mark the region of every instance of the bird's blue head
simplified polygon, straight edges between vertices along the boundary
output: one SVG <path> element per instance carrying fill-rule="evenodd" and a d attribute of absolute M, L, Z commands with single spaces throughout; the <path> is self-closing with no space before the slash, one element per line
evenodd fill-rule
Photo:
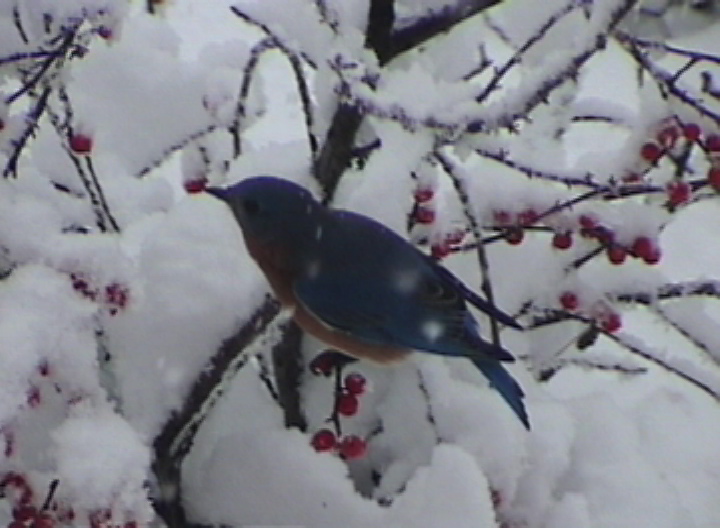
<path fill-rule="evenodd" d="M 246 238 L 250 238 L 266 243 L 279 240 L 284 242 L 301 243 L 310 236 L 323 207 L 313 198 L 310 192 L 297 184 L 284 179 L 268 176 L 260 176 L 247 179 L 226 188 L 208 188 L 207 192 L 225 202 L 230 208 L 241 227 Z"/>

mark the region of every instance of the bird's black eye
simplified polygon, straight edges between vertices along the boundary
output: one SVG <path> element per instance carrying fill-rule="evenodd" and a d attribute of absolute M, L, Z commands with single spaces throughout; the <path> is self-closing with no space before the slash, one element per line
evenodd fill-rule
<path fill-rule="evenodd" d="M 243 202 L 243 206 L 246 212 L 251 215 L 257 214 L 260 210 L 260 205 L 258 201 L 251 199 L 245 199 Z"/>

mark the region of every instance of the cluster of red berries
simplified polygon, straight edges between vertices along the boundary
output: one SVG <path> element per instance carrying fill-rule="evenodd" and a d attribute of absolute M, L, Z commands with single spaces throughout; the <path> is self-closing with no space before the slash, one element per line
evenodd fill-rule
<path fill-rule="evenodd" d="M 679 147 L 683 148 L 688 145 L 699 145 L 705 152 L 710 165 L 707 175 L 708 184 L 715 190 L 720 192 L 720 134 L 704 131 L 697 123 L 682 123 L 673 117 L 661 123 L 653 139 L 643 144 L 640 149 L 640 158 L 655 166 L 667 153 L 672 153 Z M 668 184 L 667 190 L 669 206 L 675 207 L 689 201 L 692 193 L 691 185 L 681 181 L 676 181 Z"/>
<path fill-rule="evenodd" d="M 441 259 L 446 257 L 456 251 L 461 245 L 466 235 L 465 229 L 457 229 L 445 234 L 441 240 L 432 244 L 431 247 L 431 255 L 436 259 Z"/>
<path fill-rule="evenodd" d="M 40 511 L 33 506 L 26 505 L 13 508 L 12 512 L 13 520 L 8 524 L 8 528 L 52 528 L 56 525 L 56 520 L 48 511 Z"/>
<path fill-rule="evenodd" d="M 52 528 L 58 524 L 71 524 L 74 519 L 73 509 L 61 507 L 57 502 L 53 501 L 49 510 L 36 507 L 34 503 L 35 495 L 31 486 L 25 475 L 15 472 L 8 472 L 0 480 L 0 492 L 11 502 L 13 520 L 8 524 L 8 528 Z"/>
<path fill-rule="evenodd" d="M 617 242 L 614 232 L 609 227 L 602 225 L 594 216 L 583 214 L 578 218 L 579 232 L 582 237 L 594 239 L 605 248 L 606 255 L 609 261 L 615 265 L 623 264 L 629 256 L 640 259 L 650 265 L 657 264 L 661 257 L 661 251 L 657 241 L 647 236 L 637 236 L 630 244 L 624 245 Z M 560 250 L 569 249 L 573 244 L 573 235 L 571 230 L 554 233 L 552 242 L 553 247 Z"/>
<path fill-rule="evenodd" d="M 414 191 L 414 200 L 413 219 L 417 224 L 424 225 L 432 225 L 436 219 L 436 214 L 434 201 L 435 195 L 435 190 L 431 186 L 425 185 L 421 185 Z M 443 235 L 442 238 L 432 243 L 430 248 L 432 256 L 436 259 L 441 259 L 446 257 L 456 251 L 464 239 L 466 234 L 465 229 L 456 229 Z"/>
<path fill-rule="evenodd" d="M 108 509 L 94 510 L 88 514 L 88 519 L 90 528 L 138 528 L 139 526 L 138 521 L 127 521 L 118 523 L 116 520 L 113 520 L 112 512 Z"/>
<path fill-rule="evenodd" d="M 674 117 L 663 120 L 657 128 L 655 133 L 655 137 L 641 145 L 640 154 L 641 158 L 648 162 L 655 164 L 665 155 L 672 152 L 679 146 L 685 146 L 689 144 L 698 144 L 707 151 L 720 151 L 720 135 L 713 133 L 705 133 L 700 126 L 695 123 L 681 123 Z"/>
<path fill-rule="evenodd" d="M 107 310 L 110 315 L 114 315 L 127 308 L 130 298 L 130 293 L 127 287 L 117 282 L 110 283 L 101 290 L 92 285 L 89 279 L 81 273 L 74 272 L 69 275 L 72 283 L 72 287 L 84 297 L 92 301 L 100 302 Z"/>
<path fill-rule="evenodd" d="M 328 429 L 321 429 L 314 434 L 311 440 L 311 444 L 317 452 L 335 452 L 345 459 L 351 459 L 363 457 L 367 450 L 367 442 L 362 438 L 356 435 L 341 435 Z M 360 397 L 367 392 L 367 380 L 361 373 L 353 372 L 345 376 L 335 394 L 333 416 L 351 417 L 356 415 L 359 409 Z M 310 371 L 316 375 L 330 376 L 334 370 L 339 373 L 338 366 L 343 364 L 339 361 L 341 355 L 333 352 L 323 352 L 314 358 L 309 365 Z"/>
<path fill-rule="evenodd" d="M 53 528 L 58 525 L 72 525 L 77 517 L 74 509 L 51 499 L 55 488 L 51 488 L 50 495 L 42 502 L 50 503 L 49 508 L 39 508 L 33 504 L 35 496 L 26 476 L 16 472 L 8 472 L 0 480 L 0 491 L 11 503 L 13 520 L 8 524 L 8 528 Z M 138 523 L 134 521 L 128 521 L 120 523 L 113 522 L 111 510 L 106 509 L 89 512 L 86 523 L 92 528 L 138 528 Z"/>
<path fill-rule="evenodd" d="M 677 119 L 673 118 L 661 122 L 652 140 L 648 141 L 641 146 L 639 154 L 644 161 L 653 165 L 657 164 L 664 155 L 677 152 L 678 148 L 697 144 L 706 152 L 710 166 L 707 176 L 708 185 L 720 193 L 720 134 L 706 133 L 695 123 L 680 123 Z M 625 245 L 617 243 L 613 231 L 588 215 L 580 215 L 579 226 L 555 232 L 552 241 L 554 247 L 562 250 L 570 248 L 573 244 L 573 232 L 577 229 L 582 237 L 595 239 L 605 248 L 609 261 L 614 264 L 622 264 L 629 255 L 638 258 L 649 264 L 655 264 L 660 260 L 661 254 L 657 242 L 646 236 L 639 236 L 632 243 Z M 534 209 L 530 208 L 518 213 L 501 210 L 493 211 L 493 226 L 501 231 L 507 242 L 514 245 L 520 244 L 524 238 L 525 228 L 538 222 L 542 216 Z M 667 206 L 672 210 L 691 201 L 693 190 L 692 184 L 677 178 L 666 185 Z M 629 172 L 622 180 L 627 183 L 642 181 L 642 172 Z"/>
<path fill-rule="evenodd" d="M 435 210 L 434 206 L 435 190 L 433 187 L 425 185 L 419 185 L 414 192 L 414 199 L 415 203 L 414 218 L 419 224 L 432 224 L 435 220 Z"/>
<path fill-rule="evenodd" d="M 8 528 L 25 528 L 29 527 L 36 528 L 53 528 L 55 525 L 55 520 L 49 513 L 41 511 L 39 513 L 35 507 L 23 507 L 18 510 L 13 510 L 13 520 L 8 524 Z"/>
<path fill-rule="evenodd" d="M 32 503 L 34 496 L 32 488 L 30 484 L 25 476 L 16 472 L 8 472 L 1 477 L 0 482 L 0 490 L 3 496 L 9 500 L 13 506 L 14 510 L 24 506 L 28 506 Z"/>
<path fill-rule="evenodd" d="M 356 435 L 346 435 L 339 438 L 334 432 L 328 429 L 321 429 L 314 434 L 311 440 L 311 444 L 317 452 L 335 452 L 345 459 L 354 459 L 361 458 L 367 453 L 367 441 Z"/>
<path fill-rule="evenodd" d="M 434 200 L 435 196 L 435 191 L 432 187 L 426 186 L 419 186 L 414 193 L 414 199 L 415 203 L 413 211 L 413 220 L 419 224 L 427 225 L 434 224 L 436 217 L 436 213 Z"/>
<path fill-rule="evenodd" d="M 585 314 L 594 320 L 596 325 L 604 331 L 608 333 L 615 333 L 622 327 L 622 320 L 620 314 L 611 309 L 606 303 L 594 303 L 585 309 L 581 304 L 578 294 L 572 291 L 563 291 L 559 297 L 559 302 L 562 308 L 568 312 L 577 313 L 585 312 Z"/>

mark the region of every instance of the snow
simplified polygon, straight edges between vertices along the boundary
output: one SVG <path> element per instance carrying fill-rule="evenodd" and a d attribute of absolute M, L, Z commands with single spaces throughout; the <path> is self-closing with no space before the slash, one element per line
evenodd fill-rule
<path fill-rule="evenodd" d="M 439 321 L 429 320 L 422 323 L 421 330 L 424 336 L 431 342 L 436 341 L 445 331 L 445 325 Z"/>
<path fill-rule="evenodd" d="M 638 160 L 638 150 L 671 110 L 690 121 L 695 114 L 678 100 L 664 101 L 650 74 L 639 88 L 636 64 L 621 46 L 611 42 L 524 119 L 518 119 L 532 94 L 593 46 L 621 2 L 511 2 L 384 66 L 363 46 L 368 3 L 332 0 L 234 3 L 251 21 L 233 15 L 230 2 L 174 1 L 157 17 L 119 0 L 40 1 L 33 3 L 0 1 L 0 57 L 49 45 L 42 14 L 51 14 L 56 24 L 77 24 L 87 52 L 46 77 L 53 94 L 18 163 L 17 173 L 0 181 L 0 478 L 5 486 L 0 521 L 8 523 L 21 492 L 20 476 L 32 489 L 31 505 L 40 508 L 52 481 L 59 480 L 53 514 L 72 507 L 79 527 L 108 512 L 114 524 L 151 522 L 157 483 L 152 473 L 153 441 L 182 406 L 221 344 L 247 322 L 270 293 L 267 281 L 248 254 L 238 225 L 223 203 L 203 193 L 188 196 L 181 183 L 197 179 L 221 186 L 262 173 L 298 181 L 319 197 L 321 189 L 313 177 L 306 121 L 288 55 L 298 56 L 310 90 L 312 131 L 322 143 L 337 103 L 358 102 L 367 111 L 358 146 L 380 143 L 362 163 L 355 158 L 339 183 L 331 205 L 367 214 L 407 237 L 417 188 L 431 188 L 436 222 L 412 230 L 412 240 L 441 244 L 473 215 L 487 237 L 498 213 L 541 212 L 639 170 L 660 189 L 675 176 L 675 167 L 664 159 L 656 169 Z M 356 416 L 334 416 L 336 378 L 311 374 L 306 364 L 326 347 L 303 335 L 298 388 L 307 432 L 288 427 L 273 392 L 272 351 L 288 314 L 279 316 L 245 354 L 256 354 L 228 383 L 198 431 L 182 467 L 183 504 L 191 522 L 238 526 L 434 528 L 438 526 L 524 528 L 714 528 L 720 525 L 720 461 L 716 440 L 720 435 L 720 348 L 716 294 L 665 301 L 655 296 L 667 283 L 718 280 L 717 199 L 701 199 L 670 214 L 663 191 L 619 200 L 589 200 L 565 207 L 543 221 L 548 229 L 529 229 L 521 246 L 492 241 L 486 247 L 496 304 L 525 324 L 560 309 L 559 294 L 570 290 L 578 296 L 582 318 L 613 309 L 622 315 L 622 330 L 583 349 L 577 342 L 588 322 L 566 321 L 526 332 L 502 329 L 501 342 L 518 360 L 506 366 L 523 388 L 533 430 L 528 432 L 469 360 L 420 354 L 386 368 L 361 362 L 345 368 L 368 379 Z M 613 267 L 602 255 L 583 265 L 575 264 L 598 244 L 579 234 L 566 252 L 550 247 L 551 229 L 574 229 L 584 213 L 614 231 L 617 243 L 628 247 L 639 235 L 658 239 L 664 256 L 656 267 L 637 260 Z M 26 130 L 43 83 L 27 95 L 18 91 L 24 63 L 0 63 L 3 104 L 0 150 L 4 168 Z M 227 127 L 235 121 L 240 87 L 255 46 L 266 34 L 255 22 L 265 24 L 282 48 L 262 53 L 251 82 L 238 157 Z M 355 460 L 312 450 L 309 436 L 323 428 L 367 440 L 368 454 Z M 474 99 L 519 46 L 533 38 L 548 16 L 572 8 L 519 61 L 480 105 Z M 478 255 L 473 249 L 441 261 L 475 291 L 481 288 Z M 399 26 L 447 7 L 447 1 L 398 2 Z M 718 23 L 678 39 L 681 45 L 713 52 Z M 93 137 L 91 157 L 68 155 L 68 127 Z M 419 278 L 403 269 L 387 278 L 400 295 L 413 291 Z M 419 330 L 432 342 L 446 330 L 440 320 L 419 321 Z M 438 148 L 454 163 L 454 182 L 435 164 Z M 710 164 L 697 147 L 690 162 L 697 180 Z M 463 127 L 477 118 L 485 121 L 493 132 L 465 134 Z M 625 292 L 647 293 L 652 302 L 641 306 L 621 300 Z M 491 57 L 495 64 L 465 81 L 482 57 Z M 491 338 L 487 316 L 477 313 L 481 333 Z M 96 33 L 106 23 L 114 33 L 107 41 Z M 457 197 L 456 182 L 468 192 L 466 204 Z M 675 67 L 671 57 L 658 57 L 659 67 Z M 322 274 L 319 263 L 309 262 L 309 276 Z M 512 132 L 497 127 L 510 119 L 518 126 Z M 16 5 L 24 39 L 12 17 Z"/>
<path fill-rule="evenodd" d="M 108 330 L 109 346 L 117 352 L 117 370 L 124 396 L 123 405 L 125 413 L 132 418 L 134 426 L 152 439 L 169 410 L 177 410 L 188 385 L 207 361 L 208 355 L 249 313 L 250 307 L 261 300 L 266 291 L 242 244 L 239 229 L 229 220 L 230 214 L 220 202 L 207 195 L 187 197 L 165 216 L 148 218 L 145 222 L 136 224 L 125 235 L 127 250 L 136 254 L 136 264 L 143 279 L 138 286 L 142 295 L 131 309 L 117 317 Z M 145 377 L 133 375 L 139 368 L 155 381 L 149 386 Z M 244 298 L 246 303 L 238 303 L 237 298 Z"/>
<path fill-rule="evenodd" d="M 80 507 L 89 510 L 101 509 L 107 506 L 107 497 L 114 497 L 113 507 L 121 512 L 132 512 L 138 521 L 145 521 L 152 516 L 143 487 L 146 476 L 146 468 L 150 460 L 150 452 L 147 446 L 141 443 L 132 427 L 124 420 L 110 411 L 100 412 L 80 407 L 52 434 L 59 462 L 58 474 L 63 486 L 63 494 Z"/>

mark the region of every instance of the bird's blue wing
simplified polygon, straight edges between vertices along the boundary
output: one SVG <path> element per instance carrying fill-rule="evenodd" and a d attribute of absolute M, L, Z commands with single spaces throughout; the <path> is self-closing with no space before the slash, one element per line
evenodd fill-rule
<path fill-rule="evenodd" d="M 449 356 L 478 356 L 501 361 L 513 361 L 512 356 L 506 351 L 483 340 L 479 335 L 477 325 L 465 306 L 465 292 L 458 287 L 458 280 L 449 280 L 432 261 L 400 237 L 381 225 L 350 213 L 337 214 L 323 229 L 323 242 L 317 254 L 307 255 L 314 272 L 298 276 L 293 285 L 295 295 L 305 308 L 326 325 L 368 343 L 412 348 Z"/>
<path fill-rule="evenodd" d="M 523 328 L 512 316 L 501 310 L 481 297 L 469 288 L 459 279 L 448 270 L 438 265 L 435 265 L 437 273 L 442 276 L 444 280 L 450 282 L 456 286 L 458 290 L 462 292 L 464 298 L 471 304 L 490 317 L 494 318 L 500 323 L 522 331 Z"/>

